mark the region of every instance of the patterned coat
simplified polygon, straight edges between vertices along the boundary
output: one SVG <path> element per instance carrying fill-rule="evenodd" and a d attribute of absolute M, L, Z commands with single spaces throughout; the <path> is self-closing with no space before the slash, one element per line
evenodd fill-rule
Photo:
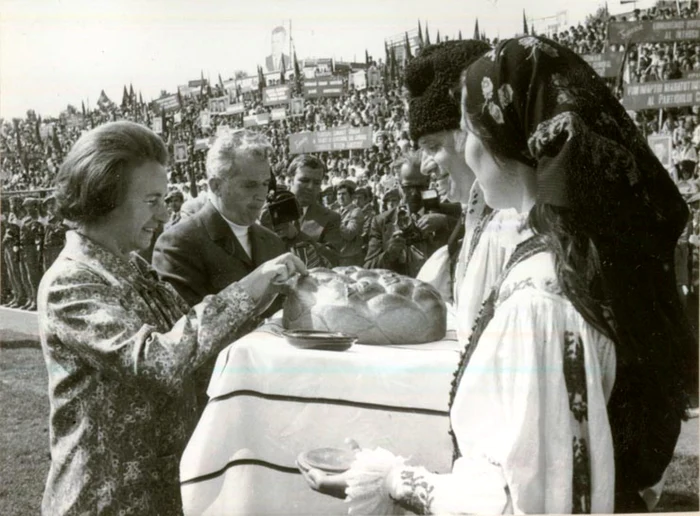
<path fill-rule="evenodd" d="M 196 367 L 235 339 L 252 314 L 253 304 L 248 295 L 234 284 L 215 296 L 209 296 L 191 309 L 172 287 L 159 281 L 146 262 L 135 255 L 127 262 L 74 231 L 68 231 L 65 249 L 43 277 L 39 291 L 39 314 L 40 336 L 49 379 L 51 465 L 43 500 L 42 513 L 48 515 L 97 514 L 178 514 L 182 513 L 178 474 L 179 459 L 195 423 L 195 398 L 191 373 Z"/>

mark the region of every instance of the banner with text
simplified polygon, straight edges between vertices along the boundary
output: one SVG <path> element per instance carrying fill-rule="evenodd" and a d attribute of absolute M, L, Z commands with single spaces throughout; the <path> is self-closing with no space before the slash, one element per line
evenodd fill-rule
<path fill-rule="evenodd" d="M 341 78 L 331 77 L 324 78 L 308 79 L 304 81 L 304 97 L 308 98 L 331 97 L 341 96 L 343 93 L 343 82 Z"/>
<path fill-rule="evenodd" d="M 270 106 L 288 103 L 291 97 L 288 83 L 283 85 L 279 85 L 263 88 L 263 106 Z"/>
<path fill-rule="evenodd" d="M 689 40 L 700 40 L 700 19 L 689 19 L 653 20 L 609 22 L 608 27 L 608 42 L 614 44 L 623 44 L 627 42 L 635 43 L 644 42 L 650 43 L 655 42 L 671 42 Z"/>
<path fill-rule="evenodd" d="M 275 121 L 276 120 L 281 120 L 286 118 L 286 108 L 275 108 L 277 109 L 272 109 L 270 114 L 271 116 L 271 120 Z"/>
<path fill-rule="evenodd" d="M 619 73 L 624 52 L 607 52 L 605 53 L 582 55 L 583 59 L 593 68 L 600 77 L 608 78 L 617 77 Z"/>
<path fill-rule="evenodd" d="M 625 85 L 622 103 L 626 109 L 634 111 L 648 109 L 679 107 L 693 105 L 700 105 L 700 79 L 681 79 L 662 82 L 651 82 Z"/>
<path fill-rule="evenodd" d="M 160 108 L 166 111 L 170 111 L 179 109 L 180 107 L 177 95 L 171 95 L 154 101 Z"/>
<path fill-rule="evenodd" d="M 368 126 L 366 127 L 350 127 L 336 128 L 323 131 L 295 133 L 289 135 L 289 145 L 290 153 L 294 154 L 355 149 L 366 149 L 372 147 L 372 128 Z"/>
<path fill-rule="evenodd" d="M 244 112 L 245 111 L 245 107 L 243 103 L 238 103 L 234 104 L 231 104 L 227 106 L 226 111 L 227 114 L 240 114 Z"/>

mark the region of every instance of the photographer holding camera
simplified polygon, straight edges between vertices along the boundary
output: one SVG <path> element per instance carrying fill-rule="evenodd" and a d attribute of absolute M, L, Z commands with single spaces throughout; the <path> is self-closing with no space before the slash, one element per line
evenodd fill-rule
<path fill-rule="evenodd" d="M 330 268 L 338 265 L 343 244 L 340 215 L 320 204 L 321 185 L 327 169 L 322 161 L 313 155 L 301 154 L 293 159 L 288 168 L 288 174 L 292 179 L 290 192 L 278 192 L 261 215 L 260 223 L 280 236 L 288 249 L 302 259 L 306 266 L 310 268 L 321 266 Z"/>
<path fill-rule="evenodd" d="M 401 198 L 399 205 L 375 217 L 371 226 L 365 268 L 385 268 L 414 278 L 422 266 L 430 255 L 441 246 L 445 245 L 458 219 L 449 208 L 440 204 L 437 192 L 429 189 L 430 177 L 421 173 L 421 160 L 418 153 L 413 152 L 405 155 L 395 162 L 394 166 L 400 169 L 399 175 Z"/>

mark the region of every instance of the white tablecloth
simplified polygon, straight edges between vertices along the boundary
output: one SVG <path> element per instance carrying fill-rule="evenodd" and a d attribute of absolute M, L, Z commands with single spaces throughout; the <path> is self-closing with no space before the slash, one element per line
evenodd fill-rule
<path fill-rule="evenodd" d="M 313 492 L 295 467 L 295 459 L 302 451 L 325 446 L 343 447 L 345 438 L 351 437 L 367 448 L 382 447 L 438 472 L 450 471 L 451 449 L 447 408 L 450 382 L 458 360 L 458 343 L 448 340 L 423 345 L 389 346 L 356 345 L 344 352 L 295 349 L 282 338 L 267 331 L 270 325 L 244 337 L 221 352 L 208 389 L 210 401 L 184 453 L 180 470 L 185 513 L 189 515 L 274 514 L 347 514 L 347 507 L 342 501 Z"/>

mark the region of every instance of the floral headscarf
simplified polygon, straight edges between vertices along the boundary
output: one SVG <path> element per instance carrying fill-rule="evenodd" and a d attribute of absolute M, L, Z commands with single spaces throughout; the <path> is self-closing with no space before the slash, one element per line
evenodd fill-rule
<path fill-rule="evenodd" d="M 488 146 L 490 141 L 509 157 L 534 167 L 537 175 L 537 202 L 571 208 L 589 233 L 608 243 L 627 246 L 627 251 L 660 257 L 672 250 L 687 220 L 688 211 L 668 173 L 658 161 L 620 103 L 589 65 L 573 52 L 547 39 L 534 35 L 504 41 L 469 66 L 464 76 L 466 95 L 464 101 L 469 123 Z"/>

